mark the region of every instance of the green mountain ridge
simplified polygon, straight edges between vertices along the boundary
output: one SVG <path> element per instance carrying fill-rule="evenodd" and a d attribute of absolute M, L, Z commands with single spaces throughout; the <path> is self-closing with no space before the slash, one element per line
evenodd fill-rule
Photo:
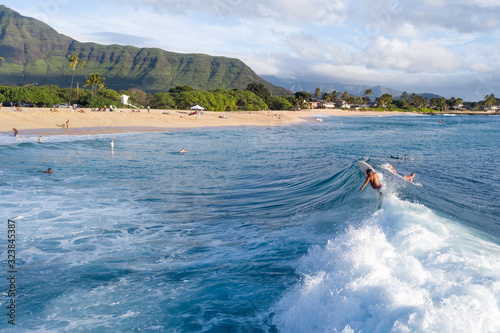
<path fill-rule="evenodd" d="M 186 85 L 198 89 L 206 90 L 219 89 L 245 89 L 248 84 L 254 82 L 261 83 L 274 95 L 292 94 L 289 90 L 274 85 L 261 78 L 248 66 L 239 59 L 201 54 L 182 54 L 170 52 L 157 48 L 140 48 L 132 46 L 112 45 L 102 45 L 94 43 L 83 43 L 61 34 L 46 24 L 33 18 L 26 17 L 0 4 L 0 54 L 6 61 L 0 64 L 0 84 L 20 85 L 18 84 L 36 84 L 40 85 L 53 84 L 62 87 L 70 87 L 73 72 L 69 65 L 68 56 L 75 53 L 86 63 L 84 67 L 76 69 L 74 82 L 83 86 L 86 76 L 97 72 L 106 79 L 106 87 L 117 90 L 122 89 L 137 88 L 151 93 L 168 90 L 173 87 Z"/>

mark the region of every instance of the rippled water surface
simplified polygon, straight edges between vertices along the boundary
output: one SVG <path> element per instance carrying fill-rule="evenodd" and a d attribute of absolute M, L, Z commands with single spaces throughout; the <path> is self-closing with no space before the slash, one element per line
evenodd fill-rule
<path fill-rule="evenodd" d="M 499 117 L 475 116 L 396 116 L 352 118 L 325 117 L 323 123 L 310 122 L 297 125 L 271 128 L 243 127 L 130 134 L 75 136 L 46 136 L 43 144 L 36 143 L 37 135 L 16 138 L 0 133 L 0 211 L 6 240 L 8 219 L 16 220 L 17 290 L 16 329 L 23 331 L 100 332 L 431 332 L 500 332 L 500 185 L 498 148 L 500 123 Z M 363 180 L 356 161 L 365 160 L 383 176 L 383 194 L 369 188 L 359 193 Z M 388 161 L 402 174 L 416 173 L 416 187 L 382 168 Z M 408 154 L 408 161 L 392 159 L 388 156 Z M 10 327 L 4 314 L 0 326 L 4 331 Z M 37 171 L 53 168 L 51 176 Z M 3 292 L 2 305 L 11 299 Z M 113 137 L 116 145 L 112 152 L 109 143 Z"/>

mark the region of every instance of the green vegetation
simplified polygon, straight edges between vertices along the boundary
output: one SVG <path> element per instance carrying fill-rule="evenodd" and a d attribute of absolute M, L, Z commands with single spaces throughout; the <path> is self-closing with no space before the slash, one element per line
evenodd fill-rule
<path fill-rule="evenodd" d="M 315 98 L 319 98 L 321 95 L 321 90 L 318 86 L 315 90 L 314 96 Z"/>
<path fill-rule="evenodd" d="M 137 107 L 144 107 L 149 106 L 154 109 L 172 109 L 187 110 L 192 106 L 198 104 L 210 111 L 234 111 L 275 110 L 298 110 L 309 107 L 309 102 L 314 99 L 312 94 L 305 92 L 297 92 L 293 95 L 281 96 L 271 96 L 270 92 L 261 84 L 254 82 L 248 84 L 246 90 L 229 89 L 199 90 L 186 85 L 170 88 L 168 92 L 158 92 L 151 94 L 136 88 L 122 90 L 104 89 L 104 79 L 99 73 L 93 73 L 87 78 L 85 86 L 91 89 L 77 89 L 74 103 L 93 108 L 102 108 L 103 106 L 114 105 L 121 108 L 120 96 L 124 94 L 130 96 L 129 103 Z M 364 98 L 360 96 L 353 96 L 345 92 L 341 95 L 347 98 L 348 104 L 359 103 L 361 110 L 412 112 L 433 113 L 441 111 L 463 108 L 461 98 L 433 98 L 429 101 L 428 99 L 415 94 L 409 96 L 405 92 L 397 100 L 387 93 L 376 99 L 377 107 L 369 107 L 363 106 Z M 52 106 L 68 100 L 71 93 L 71 88 L 62 88 L 54 85 L 38 86 L 31 85 L 24 87 L 0 86 L 0 102 L 13 103 L 21 102 L 41 106 Z M 484 101 L 472 103 L 465 103 L 468 110 L 481 110 L 485 107 L 490 107 L 497 104 L 498 100 L 493 95 L 486 95 Z M 330 99 L 338 93 L 334 91 L 329 95 Z"/>
<path fill-rule="evenodd" d="M 58 91 L 58 93 L 54 93 L 52 86 L 40 87 L 31 86 L 27 87 L 12 87 L 0 86 L 0 93 L 3 98 L 2 102 L 14 102 L 12 103 L 21 102 L 28 103 L 39 106 L 56 104 L 60 103 L 61 95 L 65 95 L 65 91 Z"/>
<path fill-rule="evenodd" d="M 175 109 L 186 110 L 192 106 L 198 104 L 211 111 L 247 111 L 271 109 L 286 109 L 291 110 L 295 101 L 294 96 L 289 96 L 292 102 L 283 97 L 271 97 L 269 91 L 264 87 L 254 83 L 248 85 L 248 89 L 242 90 L 230 89 L 217 89 L 208 91 L 198 90 L 188 86 L 181 86 L 175 87 L 166 92 L 159 92 L 150 94 L 136 88 L 132 88 L 127 91 L 121 90 L 104 89 L 104 78 L 98 73 L 94 73 L 87 77 L 85 86 L 91 89 L 79 89 L 74 103 L 93 108 L 99 108 L 110 105 L 123 106 L 120 101 L 120 96 L 124 94 L 130 96 L 130 104 L 140 107 L 150 106 L 159 109 Z M 22 87 L 0 86 L 0 101 L 10 103 L 26 103 L 38 106 L 52 106 L 67 100 L 71 92 L 70 88 L 62 88 L 51 85 L 45 86 L 32 86 Z M 258 87 L 261 94 L 269 97 L 265 99 L 260 97 L 250 90 Z"/>
<path fill-rule="evenodd" d="M 91 86 L 91 107 L 94 107 L 93 102 L 94 96 L 97 91 L 99 88 L 103 89 L 104 87 L 104 82 L 105 78 L 101 77 L 99 73 L 93 73 L 87 78 L 86 79 L 86 84 L 83 86 L 86 87 Z"/>
<path fill-rule="evenodd" d="M 355 107 L 362 111 L 372 110 L 377 111 L 421 112 L 422 113 L 432 113 L 444 111 L 468 110 L 477 111 L 490 108 L 498 104 L 498 100 L 493 94 L 485 96 L 485 100 L 472 103 L 468 102 L 464 102 L 462 98 L 458 98 L 452 97 L 448 99 L 441 97 L 435 97 L 430 99 L 414 93 L 410 95 L 404 91 L 397 99 L 389 94 L 384 94 L 375 99 L 375 104 L 371 104 L 371 108 L 366 105 L 371 100 L 368 96 L 372 95 L 371 89 L 364 90 L 364 97 L 351 95 L 346 92 L 341 93 L 341 99 L 349 104 L 351 108 Z M 334 90 L 331 94 L 325 93 L 322 98 L 328 102 L 337 100 L 338 92 Z"/>

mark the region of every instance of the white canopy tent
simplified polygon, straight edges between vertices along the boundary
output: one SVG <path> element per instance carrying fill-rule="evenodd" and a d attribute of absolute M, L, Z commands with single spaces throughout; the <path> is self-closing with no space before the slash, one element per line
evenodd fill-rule
<path fill-rule="evenodd" d="M 198 105 L 196 105 L 191 107 L 190 108 L 190 109 L 195 110 L 204 110 L 206 109 Z"/>

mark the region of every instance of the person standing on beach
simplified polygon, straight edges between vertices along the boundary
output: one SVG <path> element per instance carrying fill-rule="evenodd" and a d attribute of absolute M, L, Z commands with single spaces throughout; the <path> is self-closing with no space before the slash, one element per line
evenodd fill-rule
<path fill-rule="evenodd" d="M 147 112 L 150 113 L 150 107 L 148 104 L 147 108 Z"/>
<path fill-rule="evenodd" d="M 69 124 L 70 120 L 68 119 L 66 122 L 66 128 L 68 131 L 69 127 Z"/>

